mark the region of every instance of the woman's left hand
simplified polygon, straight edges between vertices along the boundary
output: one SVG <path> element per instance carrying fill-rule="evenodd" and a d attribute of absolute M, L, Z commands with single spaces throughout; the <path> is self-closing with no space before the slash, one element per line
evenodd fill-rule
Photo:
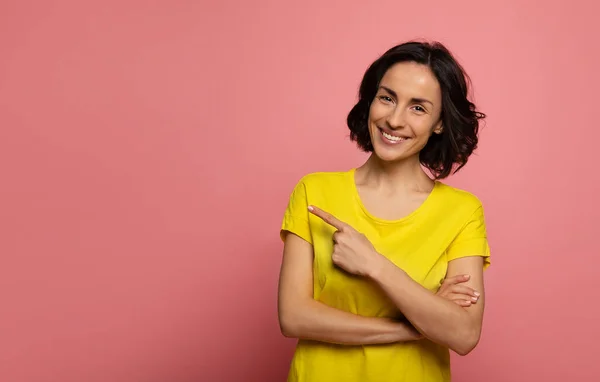
<path fill-rule="evenodd" d="M 325 222 L 338 230 L 333 235 L 334 247 L 332 258 L 333 263 L 350 273 L 361 276 L 371 276 L 382 260 L 383 256 L 378 253 L 370 241 L 361 233 L 356 230 L 348 224 L 339 220 L 332 215 L 314 206 L 307 207 L 311 213 L 320 218 Z"/>

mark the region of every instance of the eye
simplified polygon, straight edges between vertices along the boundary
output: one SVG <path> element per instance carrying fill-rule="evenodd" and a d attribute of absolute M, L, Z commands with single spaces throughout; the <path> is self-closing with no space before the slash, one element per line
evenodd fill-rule
<path fill-rule="evenodd" d="M 417 112 L 422 113 L 426 112 L 426 111 L 423 107 L 419 105 L 415 105 L 414 108 Z"/>
<path fill-rule="evenodd" d="M 381 100 L 387 103 L 393 102 L 392 98 L 388 96 L 384 95 L 380 95 L 382 96 L 377 97 Z"/>

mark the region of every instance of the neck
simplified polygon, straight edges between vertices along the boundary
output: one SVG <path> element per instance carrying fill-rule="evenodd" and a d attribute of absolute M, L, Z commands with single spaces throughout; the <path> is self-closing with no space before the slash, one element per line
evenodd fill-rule
<path fill-rule="evenodd" d="M 360 179 L 360 183 L 379 188 L 384 188 L 392 191 L 396 190 L 400 191 L 404 190 L 429 191 L 434 186 L 434 181 L 425 173 L 420 164 L 418 156 L 407 158 L 401 161 L 391 162 L 382 161 L 373 153 L 363 165 L 357 169 Z"/>

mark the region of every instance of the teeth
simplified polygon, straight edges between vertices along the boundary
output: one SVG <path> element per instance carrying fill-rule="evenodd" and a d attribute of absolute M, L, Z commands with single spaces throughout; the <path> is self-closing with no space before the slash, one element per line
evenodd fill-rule
<path fill-rule="evenodd" d="M 399 141 L 403 140 L 404 138 L 394 136 L 387 133 L 383 131 L 382 132 L 383 136 L 392 141 L 398 142 Z"/>

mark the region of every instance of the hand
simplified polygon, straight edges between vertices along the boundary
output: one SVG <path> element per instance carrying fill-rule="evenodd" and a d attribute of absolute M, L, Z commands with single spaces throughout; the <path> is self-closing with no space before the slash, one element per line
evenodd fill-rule
<path fill-rule="evenodd" d="M 440 288 L 436 293 L 437 296 L 443 297 L 459 305 L 459 306 L 468 307 L 477 302 L 480 294 L 473 289 L 465 285 L 459 285 L 470 279 L 469 275 L 460 275 L 445 279 L 444 279 Z"/>
<path fill-rule="evenodd" d="M 357 231 L 349 225 L 339 220 L 332 215 L 314 206 L 307 207 L 311 213 L 320 218 L 325 222 L 338 230 L 333 234 L 334 248 L 332 255 L 332 260 L 334 264 L 340 267 L 349 273 L 361 276 L 369 276 L 371 271 L 382 257 L 375 249 L 371 242 L 367 239 L 365 235 Z"/>

